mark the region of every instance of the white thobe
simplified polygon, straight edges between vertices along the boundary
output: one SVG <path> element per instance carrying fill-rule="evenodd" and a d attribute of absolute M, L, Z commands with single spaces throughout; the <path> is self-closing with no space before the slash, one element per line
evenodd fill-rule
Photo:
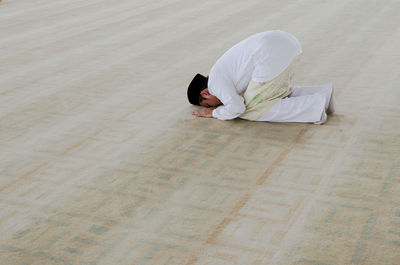
<path fill-rule="evenodd" d="M 266 113 L 259 119 L 256 121 L 281 122 L 311 122 L 317 124 L 323 124 L 326 120 L 326 114 L 335 112 L 336 104 L 333 85 L 330 83 L 324 85 L 302 86 L 294 86 L 293 91 L 289 96 L 281 99 L 273 106 L 271 110 Z"/>
<path fill-rule="evenodd" d="M 273 79 L 283 72 L 298 55 L 302 53 L 302 49 L 300 44 L 296 37 L 289 33 L 278 30 L 274 30 L 257 33 L 241 41 L 231 48 L 220 57 L 211 69 L 209 74 L 208 85 L 209 92 L 220 100 L 223 104 L 215 109 L 212 113 L 213 117 L 223 120 L 229 120 L 240 116 L 246 110 L 244 101 L 243 94 L 251 80 L 255 82 L 265 82 Z"/>

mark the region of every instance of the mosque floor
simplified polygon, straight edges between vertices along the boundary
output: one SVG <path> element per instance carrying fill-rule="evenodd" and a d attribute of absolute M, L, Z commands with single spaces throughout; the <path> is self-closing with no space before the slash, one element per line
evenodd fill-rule
<path fill-rule="evenodd" d="M 68 264 L 74 265 L 215 264 L 309 264 L 330 265 L 363 264 L 373 265 L 400 264 L 400 91 L 400 54 L 399 1 L 357 0 L 324 1 L 320 0 L 221 1 L 170 0 L 152 1 L 61 0 L 55 1 L 4 0 L 0 6 L 0 262 L 5 265 Z M 333 83 L 336 89 L 337 111 L 324 125 L 251 122 L 241 120 L 225 121 L 191 117 L 190 112 L 195 108 L 186 102 L 186 87 L 196 73 L 206 74 L 218 58 L 235 43 L 255 33 L 280 28 L 293 34 L 301 41 L 304 53 L 296 73 L 296 83 L 300 85 Z"/>

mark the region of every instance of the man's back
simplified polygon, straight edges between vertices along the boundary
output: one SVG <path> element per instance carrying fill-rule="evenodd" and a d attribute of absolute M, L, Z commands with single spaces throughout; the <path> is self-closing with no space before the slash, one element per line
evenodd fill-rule
<path fill-rule="evenodd" d="M 221 106 L 216 109 L 215 114 L 220 119 L 228 119 L 240 115 L 239 111 L 244 111 L 244 104 L 242 96 L 251 80 L 258 82 L 262 82 L 270 80 L 279 75 L 290 63 L 294 58 L 302 52 L 300 44 L 296 38 L 289 33 L 278 30 L 273 30 L 257 33 L 239 42 L 222 55 L 211 69 L 208 81 L 208 87 L 211 93 L 221 100 L 224 106 Z"/>
<path fill-rule="evenodd" d="M 268 81 L 279 75 L 290 63 L 294 58 L 302 52 L 301 46 L 299 42 L 294 36 L 289 33 L 278 30 L 272 30 L 254 34 L 236 44 L 221 56 L 210 70 L 209 85 L 213 91 L 212 86 L 215 78 L 214 74 L 226 74 L 231 81 L 239 94 L 243 92 L 252 78 L 264 79 L 263 81 Z M 258 72 L 262 71 L 262 73 L 253 73 L 255 69 L 255 65 L 262 65 L 262 68 Z"/>

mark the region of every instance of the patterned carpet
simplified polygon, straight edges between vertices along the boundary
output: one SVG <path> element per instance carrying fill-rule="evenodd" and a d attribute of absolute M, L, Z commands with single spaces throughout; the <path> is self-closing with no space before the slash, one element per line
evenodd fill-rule
<path fill-rule="evenodd" d="M 345 0 L 331 1 L 313 0 L 225 1 L 164 0 L 156 1 L 125 0 L 117 1 L 93 0 L 52 1 L 4 0 L 0 6 L 0 265 L 194 265 L 231 264 L 254 265 L 268 264 L 351 265 L 365 264 L 372 265 L 400 264 L 400 69 L 399 0 Z M 250 122 L 242 120 L 225 121 L 191 117 L 193 108 L 186 101 L 186 87 L 195 73 L 208 74 L 209 69 L 226 50 L 251 34 L 270 29 L 280 29 L 293 33 L 302 43 L 304 53 L 296 77 L 297 85 L 311 85 L 332 82 L 336 89 L 337 111 L 325 125 Z"/>

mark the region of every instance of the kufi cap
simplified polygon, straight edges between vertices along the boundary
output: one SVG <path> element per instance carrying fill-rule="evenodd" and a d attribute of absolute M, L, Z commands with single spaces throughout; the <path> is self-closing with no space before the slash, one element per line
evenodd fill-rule
<path fill-rule="evenodd" d="M 200 93 L 203 89 L 207 88 L 208 84 L 208 76 L 206 77 L 198 73 L 193 79 L 189 85 L 188 87 L 187 94 L 188 99 L 191 104 L 196 105 L 200 105 L 199 103 L 199 99 Z"/>

